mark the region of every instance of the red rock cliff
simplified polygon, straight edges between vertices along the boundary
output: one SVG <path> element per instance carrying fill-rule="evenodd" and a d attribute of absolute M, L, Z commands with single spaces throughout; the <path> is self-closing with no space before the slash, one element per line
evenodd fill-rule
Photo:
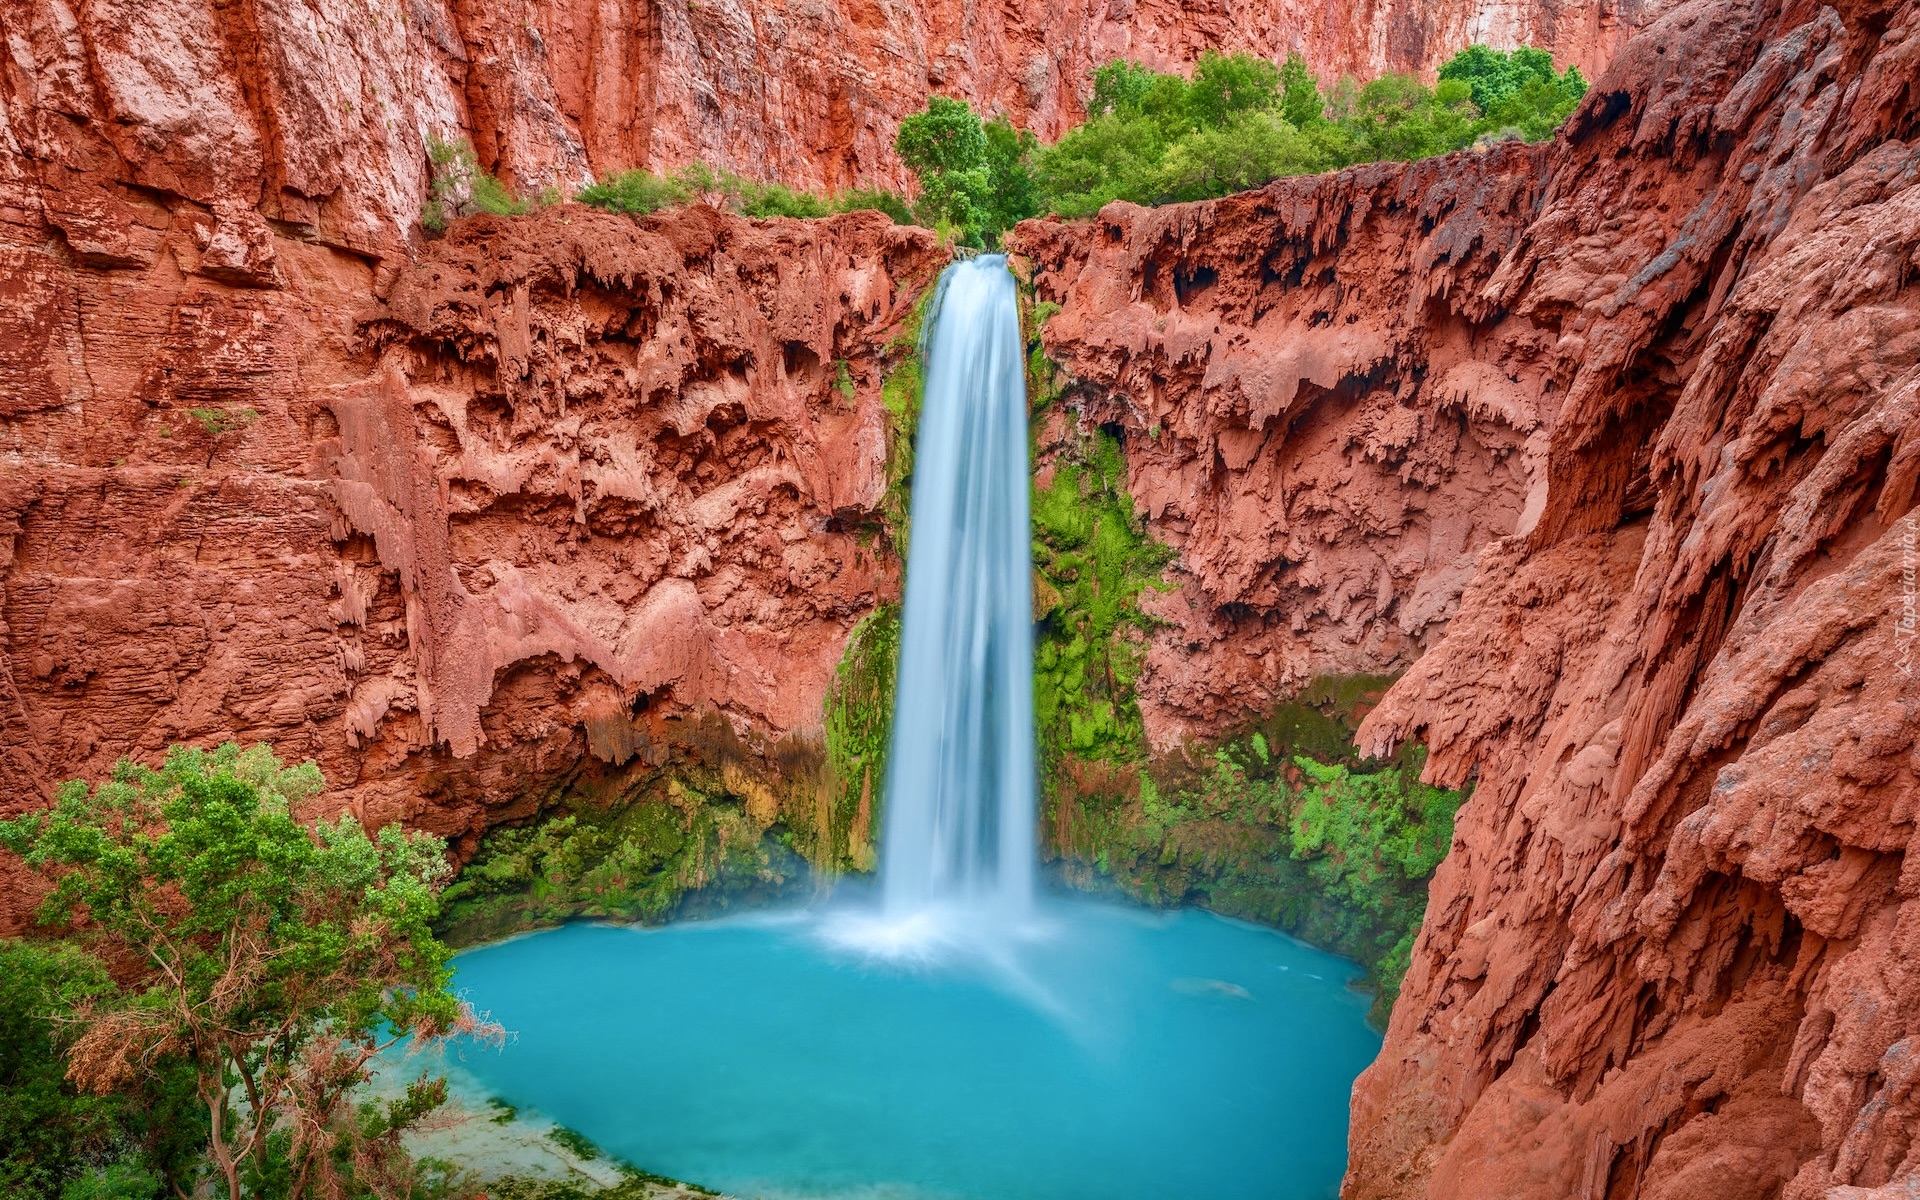
<path fill-rule="evenodd" d="M 1053 353 L 1085 382 L 1088 417 L 1124 424 L 1136 497 L 1181 552 L 1180 586 L 1142 686 L 1165 737 L 1257 705 L 1322 669 L 1410 667 L 1361 730 L 1370 748 L 1424 738 L 1433 780 L 1477 783 L 1440 874 L 1381 1058 L 1356 1085 L 1347 1197 L 1846 1198 L 1908 1196 L 1919 1183 L 1920 894 L 1906 857 L 1920 832 L 1920 694 L 1912 620 L 1920 446 L 1920 53 L 1920 4 L 1728 0 L 1680 6 L 1630 43 L 1555 145 L 1280 183 L 1256 194 L 1156 213 L 1116 206 L 1091 223 L 1020 228 L 1041 294 L 1066 304 L 1048 331 Z"/>
<path fill-rule="evenodd" d="M 885 488 L 881 348 L 946 257 L 930 235 L 867 213 L 821 222 L 749 222 L 697 207 L 638 221 L 568 204 L 527 218 L 465 220 L 417 266 L 383 278 L 360 257 L 276 233 L 263 272 L 237 280 L 213 259 L 218 220 L 189 204 L 141 196 L 145 264 L 87 266 L 30 224 L 11 225 L 0 327 L 0 791 L 15 809 L 63 777 L 100 775 L 123 753 L 151 760 L 170 742 L 271 741 L 283 756 L 318 759 L 337 805 L 460 837 L 533 809 L 557 789 L 656 767 L 692 738 L 712 764 L 763 780 L 735 789 L 757 806 L 781 803 L 763 781 L 803 785 L 825 690 L 851 624 L 897 588 L 897 566 L 862 535 Z"/>
<path fill-rule="evenodd" d="M 1328 72 L 1429 69 L 1469 41 L 1542 45 L 1593 74 L 1660 0 L 1374 0 L 1350 6 L 1288 0 L 1057 0 L 1039 5 L 877 0 L 750 4 L 729 0 L 444 0 L 290 3 L 279 0 L 14 0 L 0 9 L 8 53 L 0 65 L 0 187 L 38 179 L 51 224 L 84 256 L 136 258 L 143 197 L 178 196 L 219 217 L 218 251 L 240 261 L 267 236 L 261 218 L 358 253 L 388 256 L 409 236 L 426 195 L 425 137 L 470 137 L 483 164 L 529 192 L 637 166 L 664 168 L 699 159 L 756 177 L 818 188 L 907 182 L 890 149 L 898 121 L 936 92 L 961 96 L 1054 138 L 1079 111 L 1091 68 L 1119 54 L 1174 68 L 1216 44 L 1276 55 L 1298 48 Z"/>

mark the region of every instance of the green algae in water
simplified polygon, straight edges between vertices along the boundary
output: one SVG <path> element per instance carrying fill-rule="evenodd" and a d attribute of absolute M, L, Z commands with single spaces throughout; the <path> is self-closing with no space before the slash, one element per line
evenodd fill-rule
<path fill-rule="evenodd" d="M 992 963 L 968 957 L 884 963 L 839 949 L 828 937 L 832 915 L 787 913 L 644 930 L 577 925 L 466 952 L 457 959 L 459 989 L 515 1034 L 503 1050 L 467 1048 L 463 1064 L 488 1091 L 553 1117 L 617 1158 L 743 1197 L 1113 1200 L 1173 1196 L 1289 1200 L 1335 1196 L 1343 1167 L 1350 1084 L 1380 1046 L 1365 1023 L 1366 999 L 1347 988 L 1358 969 L 1280 934 L 1195 911 L 1159 915 L 1081 900 L 1048 900 L 1028 938 Z"/>

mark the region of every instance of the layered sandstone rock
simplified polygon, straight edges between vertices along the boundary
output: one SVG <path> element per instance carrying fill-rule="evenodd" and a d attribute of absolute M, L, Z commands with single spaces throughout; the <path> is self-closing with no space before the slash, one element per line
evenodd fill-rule
<path fill-rule="evenodd" d="M 631 167 L 668 168 L 694 160 L 804 187 L 903 186 L 908 180 L 890 148 L 898 122 L 935 92 L 964 97 L 1053 139 L 1079 114 L 1093 67 L 1121 54 L 1175 69 L 1211 46 L 1306 54 L 1330 73 L 1432 68 L 1469 41 L 1540 45 L 1594 73 L 1660 0 L 1376 0 L 1356 6 L 1277 0 L 1198 5 L 1170 0 L 1058 0 L 1044 5 L 973 5 L 944 0 L 811 0 L 758 5 L 731 0 L 442 0 L 294 3 L 283 0 L 39 0 L 0 7 L 8 54 L 0 66 L 0 186 L 38 177 L 49 220 L 80 256 L 103 263 L 150 260 L 155 203 L 199 205 L 216 261 L 243 280 L 270 271 L 268 222 L 356 253 L 392 258 L 411 235 L 427 193 L 426 138 L 470 138 L 483 164 L 529 194 Z"/>
<path fill-rule="evenodd" d="M 1178 731 L 1285 686 L 1247 657 L 1413 664 L 1361 731 L 1370 749 L 1423 737 L 1434 780 L 1478 783 L 1460 819 L 1380 1060 L 1356 1086 L 1348 1197 L 1895 1197 L 1916 1187 L 1914 1049 L 1920 1025 L 1914 882 L 1905 859 L 1920 828 L 1920 693 L 1910 621 L 1920 426 L 1920 5 L 1889 2 L 1820 6 L 1733 0 L 1680 7 L 1630 45 L 1554 147 L 1276 185 L 1256 196 L 1149 214 L 1116 207 L 1083 226 L 1021 228 L 1041 292 L 1066 302 L 1049 343 L 1093 388 L 1086 411 L 1126 426 L 1136 495 L 1183 554 L 1177 621 L 1151 660 L 1162 729 Z M 1428 548 L 1449 524 L 1479 542 L 1464 593 Z M 1413 467 L 1389 480 L 1382 448 L 1397 444 Z M 1417 659 L 1406 629 L 1440 630 Z M 1370 558 L 1404 541 L 1398 570 Z M 1507 476 L 1483 466 L 1504 444 Z"/>
<path fill-rule="evenodd" d="M 532 810 L 563 786 L 619 787 L 693 743 L 764 825 L 774 819 L 772 786 L 817 766 L 821 702 L 851 624 L 897 589 L 897 564 L 869 531 L 885 484 L 886 420 L 879 400 L 883 347 L 946 257 L 932 237 L 868 212 L 816 223 L 749 222 L 697 207 L 639 221 L 568 205 L 522 219 L 464 221 L 419 264 L 382 283 L 363 259 L 276 235 L 271 283 L 246 287 L 207 269 L 198 210 L 185 204 L 156 221 L 151 264 L 117 269 L 74 262 L 59 242 L 15 224 L 0 329 L 0 783 L 11 811 L 75 774 L 98 777 L 122 754 L 152 760 L 169 742 L 268 741 L 286 758 L 317 758 L 331 786 L 325 803 L 459 837 Z"/>

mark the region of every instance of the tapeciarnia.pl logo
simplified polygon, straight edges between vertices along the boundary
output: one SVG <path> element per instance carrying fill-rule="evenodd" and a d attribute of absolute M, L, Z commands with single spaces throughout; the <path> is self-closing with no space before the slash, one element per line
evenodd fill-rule
<path fill-rule="evenodd" d="M 1894 627 L 1894 637 L 1897 657 L 1896 665 L 1903 676 L 1911 678 L 1914 672 L 1914 656 L 1917 628 L 1917 615 L 1920 611 L 1920 550 L 1916 546 L 1917 536 L 1920 532 L 1920 519 L 1910 513 L 1901 521 L 1901 601 Z"/>

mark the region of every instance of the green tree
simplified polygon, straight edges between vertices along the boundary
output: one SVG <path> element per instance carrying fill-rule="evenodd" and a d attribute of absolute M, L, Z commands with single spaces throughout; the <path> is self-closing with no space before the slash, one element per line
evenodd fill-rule
<path fill-rule="evenodd" d="M 1158 189 L 1158 174 L 1167 143 L 1157 122 L 1138 113 L 1111 113 L 1088 120 L 1037 155 L 1037 174 L 1047 209 L 1068 217 L 1090 216 L 1106 204 L 1118 199 L 1151 204 Z"/>
<path fill-rule="evenodd" d="M 1437 77 L 1442 81 L 1461 81 L 1469 86 L 1473 103 L 1483 114 L 1514 94 L 1531 78 L 1551 84 L 1558 83 L 1548 52 L 1524 47 L 1511 52 L 1496 51 L 1481 43 L 1466 47 L 1440 67 Z"/>
<path fill-rule="evenodd" d="M 1492 105 L 1483 123 L 1491 131 L 1537 141 L 1549 138 L 1571 113 L 1585 93 L 1587 85 L 1576 68 L 1571 67 L 1557 80 L 1528 79 L 1513 94 Z"/>
<path fill-rule="evenodd" d="M 985 246 L 996 246 L 1002 234 L 1019 221 L 1041 212 L 1042 197 L 1032 164 L 1038 141 L 1030 131 L 1017 129 L 1002 115 L 983 125 L 986 142 L 985 161 L 988 178 L 984 216 L 978 230 L 978 240 Z"/>
<path fill-rule="evenodd" d="M 1158 199 L 1189 200 L 1223 195 L 1256 187 L 1279 177 L 1320 170 L 1324 165 L 1319 149 L 1276 112 L 1244 112 L 1222 126 L 1201 129 L 1175 143 L 1166 154 L 1158 178 Z"/>
<path fill-rule="evenodd" d="M 1093 88 L 1087 111 L 1089 119 L 1100 116 L 1141 112 L 1147 96 L 1160 79 L 1160 75 L 1143 65 L 1126 60 L 1114 60 L 1094 70 Z"/>
<path fill-rule="evenodd" d="M 97 789 L 78 779 L 59 787 L 53 808 L 0 823 L 0 842 L 52 881 L 39 918 L 50 925 L 85 919 L 76 935 L 133 973 L 123 988 L 79 1000 L 71 1017 L 77 1035 L 67 1052 L 67 1077 L 83 1091 L 106 1096 L 136 1087 L 162 1063 L 186 1063 L 211 1130 L 206 1147 L 229 1200 L 242 1200 L 245 1179 L 280 1171 L 287 1200 L 336 1191 L 343 1161 L 362 1170 L 361 1183 L 384 1193 L 400 1190 L 404 1158 L 389 1116 L 353 1108 L 351 1091 L 367 1079 L 373 1058 L 402 1037 L 430 1039 L 461 1033 L 493 1033 L 448 991 L 450 953 L 431 933 L 439 885 L 449 871 L 440 839 L 388 826 L 371 838 L 351 816 L 308 824 L 293 813 L 324 786 L 312 762 L 286 768 L 266 747 L 228 744 L 210 752 L 175 746 L 158 771 L 123 760 Z M 404 1122 L 435 1095 L 426 1090 L 390 1116 Z"/>
<path fill-rule="evenodd" d="M 1506 53 L 1477 44 L 1462 50 L 1441 67 L 1438 73 L 1443 90 L 1448 84 L 1464 85 L 1483 120 L 1478 131 L 1537 140 L 1548 138 L 1573 110 L 1587 90 L 1587 82 L 1575 66 L 1557 75 L 1548 52 L 1526 46 Z"/>
<path fill-rule="evenodd" d="M 1279 109 L 1286 120 L 1297 128 L 1302 129 L 1324 121 L 1326 101 L 1311 69 L 1301 55 L 1292 52 L 1279 69 L 1278 78 L 1280 89 Z"/>
<path fill-rule="evenodd" d="M 1413 76 L 1390 74 L 1373 79 L 1360 88 L 1351 116 L 1344 122 L 1353 134 L 1353 161 L 1410 160 L 1448 152 L 1470 145 L 1476 132 L 1475 117 L 1465 90 L 1458 83 L 1443 83 L 1439 91 L 1429 89 Z"/>
<path fill-rule="evenodd" d="M 1207 51 L 1200 56 L 1187 92 L 1189 109 L 1195 126 L 1201 129 L 1222 127 L 1240 114 L 1265 111 L 1277 107 L 1280 101 L 1280 71 L 1273 63 L 1246 53 L 1223 55 L 1215 51 Z"/>
<path fill-rule="evenodd" d="M 897 154 L 919 181 L 922 193 L 915 215 L 928 224 L 943 224 L 966 229 L 976 226 L 986 214 L 991 178 L 987 160 L 988 139 L 980 118 L 967 103 L 946 97 L 932 96 L 926 109 L 903 119 L 894 142 Z"/>

